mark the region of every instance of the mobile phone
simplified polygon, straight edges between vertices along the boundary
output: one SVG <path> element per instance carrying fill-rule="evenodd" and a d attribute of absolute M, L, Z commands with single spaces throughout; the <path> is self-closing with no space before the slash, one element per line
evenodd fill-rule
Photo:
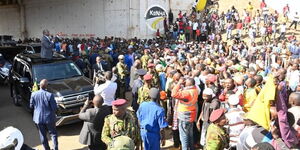
<path fill-rule="evenodd" d="M 88 95 L 89 100 L 93 100 L 93 99 L 95 95 L 93 91 L 91 92 L 89 92 Z"/>

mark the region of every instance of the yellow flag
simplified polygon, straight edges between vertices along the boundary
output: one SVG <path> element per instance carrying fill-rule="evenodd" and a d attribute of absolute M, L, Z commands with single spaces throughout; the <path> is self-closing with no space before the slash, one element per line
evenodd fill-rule
<path fill-rule="evenodd" d="M 274 83 L 274 77 L 271 75 L 268 76 L 268 77 L 265 85 L 260 92 L 257 97 L 252 107 L 248 113 L 247 112 L 246 118 L 247 118 L 257 123 L 263 127 L 267 130 L 269 130 L 270 126 L 270 101 L 276 100 L 275 99 L 276 87 Z"/>
<path fill-rule="evenodd" d="M 33 87 L 32 88 L 32 92 L 38 91 L 39 89 L 38 90 L 38 85 L 36 81 L 35 80 Z"/>
<path fill-rule="evenodd" d="M 196 5 L 196 11 L 200 11 L 204 10 L 205 6 L 206 6 L 207 0 L 198 0 L 197 4 Z"/>

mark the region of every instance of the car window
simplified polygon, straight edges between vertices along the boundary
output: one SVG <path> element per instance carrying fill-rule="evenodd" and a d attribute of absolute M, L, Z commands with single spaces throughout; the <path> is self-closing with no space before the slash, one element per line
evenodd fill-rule
<path fill-rule="evenodd" d="M 82 76 L 82 74 L 79 68 L 71 61 L 67 61 L 65 62 L 54 63 L 44 64 L 34 65 L 33 68 L 33 72 L 34 80 L 39 82 L 40 80 L 45 79 L 49 80 L 50 81 L 62 79 L 65 79 L 78 76 Z"/>

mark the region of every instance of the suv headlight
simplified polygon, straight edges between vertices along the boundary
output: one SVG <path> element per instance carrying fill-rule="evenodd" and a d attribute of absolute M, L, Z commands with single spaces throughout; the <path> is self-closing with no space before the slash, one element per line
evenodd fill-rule
<path fill-rule="evenodd" d="M 62 102 L 64 98 L 62 96 L 59 96 L 54 98 L 56 100 L 57 104 L 58 104 Z"/>

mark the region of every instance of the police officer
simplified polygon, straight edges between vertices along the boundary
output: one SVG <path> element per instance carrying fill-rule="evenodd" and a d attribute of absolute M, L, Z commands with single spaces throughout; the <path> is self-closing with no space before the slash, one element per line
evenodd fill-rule
<path fill-rule="evenodd" d="M 144 80 L 144 84 L 140 89 L 139 87 L 138 94 L 138 104 L 140 104 L 145 101 L 150 101 L 149 92 L 149 91 L 152 86 L 152 76 L 151 74 L 147 74 L 143 76 Z"/>
<path fill-rule="evenodd" d="M 128 149 L 135 149 L 132 147 L 134 147 L 132 143 L 137 147 L 139 146 L 139 131 L 138 126 L 136 122 L 136 119 L 132 118 L 133 116 L 128 113 L 126 105 L 127 101 L 124 99 L 119 99 L 114 101 L 113 100 L 112 106 L 113 104 L 113 114 L 106 117 L 104 123 L 101 139 L 107 146 L 109 150 L 116 149 L 120 149 L 126 145 L 127 145 Z"/>
<path fill-rule="evenodd" d="M 132 92 L 133 99 L 132 104 L 132 106 L 135 111 L 136 112 L 138 108 L 137 99 L 138 101 L 138 89 L 143 86 L 144 82 L 143 81 L 143 76 L 148 72 L 144 69 L 139 69 L 135 72 L 140 76 L 135 80 L 133 81 Z"/>
<path fill-rule="evenodd" d="M 147 65 L 148 69 L 148 74 L 151 74 L 152 76 L 152 85 L 155 87 L 159 87 L 159 79 L 158 74 L 155 69 L 155 64 L 151 63 L 150 63 Z"/>
<path fill-rule="evenodd" d="M 143 141 L 145 150 L 159 150 L 160 148 L 160 140 L 162 140 L 162 145 L 166 144 L 165 143 L 164 130 L 162 130 L 168 126 L 168 124 L 165 119 L 165 112 L 163 108 L 158 104 L 159 96 L 159 89 L 155 88 L 151 88 L 149 92 L 149 95 L 151 99 L 151 101 L 147 102 L 143 102 L 140 106 L 137 112 L 137 116 L 140 123 L 140 129 L 141 137 Z"/>
<path fill-rule="evenodd" d="M 125 80 L 126 78 L 129 74 L 126 64 L 124 64 L 124 55 L 119 55 L 118 57 L 119 61 L 116 66 L 117 68 L 117 73 L 119 81 L 118 83 L 120 84 L 118 86 L 119 88 L 118 98 L 125 98 L 126 86 L 126 80 Z"/>

